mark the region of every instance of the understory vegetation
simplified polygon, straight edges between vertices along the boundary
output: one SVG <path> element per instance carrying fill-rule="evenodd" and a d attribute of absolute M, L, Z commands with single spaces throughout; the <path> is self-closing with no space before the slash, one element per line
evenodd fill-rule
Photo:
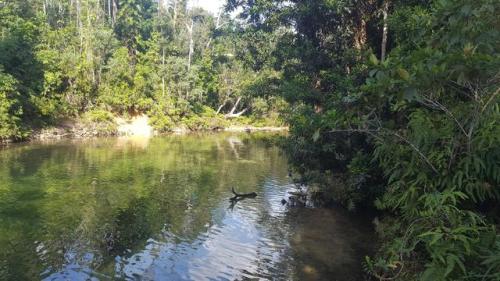
<path fill-rule="evenodd" d="M 243 66 L 237 55 L 246 53 L 241 32 L 242 27 L 221 10 L 216 16 L 200 8 L 188 6 L 187 0 L 74 0 L 1 0 L 0 5 L 0 140 L 22 140 L 28 137 L 33 129 L 55 125 L 69 118 L 89 120 L 85 116 L 87 112 L 109 112 L 100 115 L 106 119 L 110 112 L 115 116 L 128 117 L 145 114 L 151 118 L 151 124 L 159 132 L 168 131 L 177 126 L 186 126 L 190 128 L 216 128 L 229 123 L 238 123 L 238 117 L 258 123 L 282 124 L 277 114 L 284 106 L 283 99 L 276 97 L 269 97 L 253 85 L 268 73 L 257 72 Z"/>
<path fill-rule="evenodd" d="M 254 55 L 254 65 L 272 68 L 280 72 L 276 79 L 268 79 L 260 86 L 291 103 L 286 115 L 291 130 L 286 146 L 297 169 L 305 180 L 319 185 L 325 195 L 352 209 L 373 205 L 383 213 L 374 222 L 382 244 L 377 254 L 366 259 L 365 268 L 375 280 L 500 280 L 500 237 L 498 233 L 500 220 L 500 110 L 499 105 L 500 57 L 499 2 L 494 0 L 384 1 L 325 0 L 299 1 L 266 0 L 260 1 L 229 0 L 229 7 L 243 9 L 241 16 L 248 25 L 247 32 L 253 34 L 268 33 L 260 37 L 274 36 L 275 48 L 262 50 Z"/>

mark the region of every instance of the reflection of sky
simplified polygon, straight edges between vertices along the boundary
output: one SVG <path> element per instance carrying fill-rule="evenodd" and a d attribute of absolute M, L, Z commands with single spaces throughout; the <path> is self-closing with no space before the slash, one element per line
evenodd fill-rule
<path fill-rule="evenodd" d="M 254 273 L 259 271 L 258 260 L 262 259 L 262 252 L 267 250 L 258 248 L 265 246 L 269 246 L 267 241 L 257 229 L 253 221 L 255 217 L 246 218 L 241 212 L 228 212 L 219 225 L 215 225 L 205 233 L 199 235 L 193 243 L 183 242 L 178 243 L 172 242 L 178 238 L 166 232 L 162 242 L 149 239 L 143 250 L 127 258 L 115 257 L 115 278 L 150 280 L 232 280 L 237 276 L 242 275 L 241 269 Z M 90 268 L 95 256 L 88 253 L 77 259 L 74 254 L 70 253 L 65 255 L 68 263 L 62 270 L 49 276 L 43 280 L 101 280 L 110 279 L 110 277 L 96 275 Z M 271 251 L 267 251 L 270 255 L 266 258 L 270 263 L 278 262 L 280 257 Z M 246 277 L 256 277 L 248 274 Z"/>
<path fill-rule="evenodd" d="M 265 261 L 267 268 L 272 268 L 273 264 L 277 264 L 282 258 L 280 249 L 284 246 L 266 236 L 266 231 L 259 230 L 258 224 L 259 216 L 258 209 L 249 201 L 242 201 L 237 204 L 233 211 L 225 211 L 222 220 L 215 224 L 205 233 L 200 234 L 194 242 L 190 243 L 185 242 L 174 244 L 171 235 L 166 234 L 162 242 L 152 240 L 148 241 L 148 245 L 140 252 L 128 258 L 116 260 L 116 276 L 132 278 L 139 276 L 144 280 L 232 280 L 239 275 L 250 278 L 264 275 L 270 276 L 271 272 L 261 267 L 260 262 Z M 227 208 L 228 202 L 222 202 L 221 206 L 213 212 L 217 213 Z M 267 201 L 264 193 L 262 200 Z"/>
<path fill-rule="evenodd" d="M 207 230 L 198 234 L 194 240 L 172 233 L 167 225 L 158 233 L 146 241 L 145 247 L 129 255 L 116 257 L 114 261 L 114 276 L 105 276 L 93 271 L 100 262 L 99 254 L 91 254 L 91 246 L 76 242 L 64 256 L 66 264 L 59 272 L 50 275 L 43 280 L 170 280 L 245 280 L 249 279 L 270 280 L 317 280 L 333 274 L 337 280 L 358 280 L 360 270 L 358 261 L 363 257 L 357 253 L 364 230 L 357 227 L 350 219 L 330 210 L 314 209 L 301 209 L 301 216 L 281 204 L 281 198 L 286 198 L 288 191 L 294 190 L 294 185 L 274 178 L 265 178 L 256 198 L 240 201 L 235 205 L 233 210 L 228 209 L 229 203 L 225 198 L 209 210 L 212 219 Z M 50 267 L 41 278 L 54 270 Z M 41 244 L 38 250 L 43 254 L 44 248 Z"/>
<path fill-rule="evenodd" d="M 77 260 L 77 255 L 74 251 L 70 251 L 65 254 L 65 259 L 67 263 L 61 271 L 52 274 L 41 280 L 69 280 L 73 281 L 100 280 L 104 279 L 108 279 L 107 276 L 103 276 L 102 275 L 100 279 L 98 274 L 92 271 L 90 267 L 93 262 L 95 258 L 95 255 L 91 253 L 85 253 L 82 257 Z M 43 272 L 41 276 L 45 275 Z M 50 270 L 49 268 L 47 272 Z"/>
<path fill-rule="evenodd" d="M 115 278 L 150 280 L 233 280 L 237 277 L 256 278 L 277 276 L 278 272 L 272 273 L 284 258 L 286 243 L 286 239 L 273 237 L 273 232 L 283 226 L 273 225 L 260 225 L 269 223 L 263 217 L 279 219 L 284 214 L 285 208 L 279 202 L 278 198 L 283 198 L 290 185 L 281 185 L 276 179 L 266 179 L 262 193 L 256 198 L 238 202 L 233 210 L 227 210 L 229 202 L 225 201 L 220 202 L 218 207 L 210 211 L 214 220 L 212 226 L 204 233 L 199 234 L 193 242 L 182 241 L 182 237 L 176 236 L 169 232 L 167 227 L 162 231 L 161 237 L 157 240 L 150 238 L 143 249 L 129 257 L 116 256 L 115 261 Z M 106 280 L 112 277 L 97 274 L 91 270 L 92 264 L 97 259 L 95 255 L 88 253 L 79 258 L 74 252 L 78 250 L 65 253 L 66 265 L 59 272 L 49 275 L 43 280 Z"/>
<path fill-rule="evenodd" d="M 10 176 L 0 184 L 8 197 L 0 197 L 2 203 L 6 202 L 9 213 L 2 213 L 1 220 L 6 214 L 7 222 L 0 230 L 8 234 L 0 238 L 0 280 L 7 271 L 6 279 L 79 280 L 230 280 L 238 279 L 305 280 L 359 280 L 357 273 L 361 273 L 360 262 L 367 253 L 363 235 L 368 231 L 358 223 L 337 210 L 292 208 L 281 204 L 281 200 L 290 196 L 286 191 L 297 190 L 287 177 L 285 159 L 277 148 L 268 148 L 242 135 L 237 138 L 230 134 L 201 138 L 197 135 L 165 138 L 153 138 L 148 142 L 126 139 L 92 140 L 76 145 L 65 142 L 49 146 L 30 145 L 28 150 L 8 150 L 0 155 L 0 160 L 6 159 L 14 164 L 0 171 Z M 241 201 L 229 210 L 232 185 L 240 192 L 257 191 L 258 197 Z M 15 226 L 14 235 L 10 235 L 11 226 Z"/>

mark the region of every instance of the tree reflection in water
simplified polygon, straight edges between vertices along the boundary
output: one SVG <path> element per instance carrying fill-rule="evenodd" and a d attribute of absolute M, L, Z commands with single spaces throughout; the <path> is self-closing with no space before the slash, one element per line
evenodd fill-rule
<path fill-rule="evenodd" d="M 67 279 L 74 280 L 98 279 L 189 280 L 257 278 L 279 280 L 315 280 L 337 276 L 336 280 L 349 280 L 360 276 L 363 255 L 369 251 L 367 235 L 370 231 L 367 222 L 354 220 L 352 216 L 333 210 L 311 209 L 289 209 L 280 202 L 292 187 L 287 176 L 287 162 L 280 149 L 269 144 L 257 135 L 235 135 L 217 134 L 161 137 L 148 140 L 106 139 L 18 145 L 2 150 L 0 156 L 0 277 L 7 280 Z M 237 186 L 238 192 L 258 192 L 258 197 L 228 204 L 232 186 Z"/>

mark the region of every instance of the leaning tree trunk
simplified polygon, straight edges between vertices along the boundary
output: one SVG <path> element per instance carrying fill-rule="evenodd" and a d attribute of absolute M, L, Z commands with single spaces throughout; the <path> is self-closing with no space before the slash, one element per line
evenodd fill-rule
<path fill-rule="evenodd" d="M 243 97 L 239 97 L 233 107 L 229 113 L 224 116 L 227 118 L 235 118 L 240 116 L 246 112 L 247 110 L 247 108 L 243 109 L 243 110 L 237 113 L 235 113 L 236 109 L 238 106 L 242 98 Z"/>
<path fill-rule="evenodd" d="M 220 23 L 223 10 L 223 8 L 222 8 L 220 9 L 219 10 L 216 18 L 215 29 L 216 30 L 217 30 L 221 27 L 221 23 Z M 206 45 L 206 48 L 204 49 L 209 49 L 210 45 L 212 41 L 212 37 L 210 37 Z"/>
<path fill-rule="evenodd" d="M 226 98 L 223 102 L 218 108 L 216 112 L 218 114 L 220 113 L 223 108 L 226 104 L 227 103 L 227 99 Z"/>

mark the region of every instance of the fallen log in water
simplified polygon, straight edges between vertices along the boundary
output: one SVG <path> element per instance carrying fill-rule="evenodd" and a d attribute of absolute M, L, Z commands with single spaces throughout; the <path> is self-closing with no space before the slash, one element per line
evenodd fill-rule
<path fill-rule="evenodd" d="M 256 192 L 246 193 L 237 193 L 234 189 L 234 187 L 232 187 L 231 190 L 234 195 L 230 200 L 241 200 L 245 198 L 252 198 L 257 196 L 257 194 Z"/>
<path fill-rule="evenodd" d="M 254 198 L 258 195 L 257 194 L 256 192 L 246 193 L 240 194 L 242 193 L 237 193 L 234 189 L 234 187 L 232 187 L 231 190 L 234 195 L 234 196 L 229 199 L 231 203 L 229 207 L 229 209 L 233 210 L 234 207 L 238 202 L 243 200 L 247 198 Z"/>

